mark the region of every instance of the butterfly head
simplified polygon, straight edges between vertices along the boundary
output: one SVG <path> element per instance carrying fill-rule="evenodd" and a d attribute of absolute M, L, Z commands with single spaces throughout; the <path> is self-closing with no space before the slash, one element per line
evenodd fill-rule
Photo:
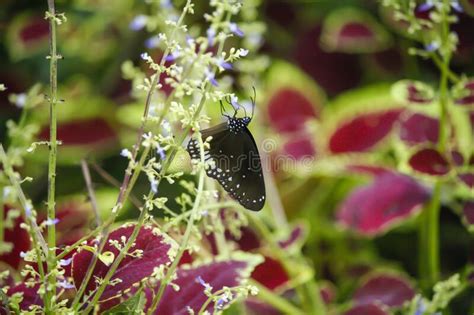
<path fill-rule="evenodd" d="M 232 117 L 228 117 L 228 124 L 229 130 L 233 133 L 238 133 L 242 131 L 247 127 L 251 120 L 251 118 L 246 116 L 247 117 L 240 118 Z"/>

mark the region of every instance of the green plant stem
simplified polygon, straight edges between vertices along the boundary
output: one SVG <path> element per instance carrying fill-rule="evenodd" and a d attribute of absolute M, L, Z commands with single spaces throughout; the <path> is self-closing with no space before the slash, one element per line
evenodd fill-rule
<path fill-rule="evenodd" d="M 38 262 L 38 271 L 42 283 L 45 283 L 46 279 L 42 257 L 47 257 L 48 251 L 48 247 L 44 238 L 36 222 L 36 217 L 30 214 L 28 215 L 26 209 L 31 209 L 32 214 L 33 211 L 21 187 L 21 185 L 12 167 L 8 161 L 8 158 L 1 143 L 0 146 L 0 158 L 2 162 L 5 174 L 7 175 L 11 183 L 14 187 L 17 193 L 22 209 L 21 213 L 24 221 L 29 225 L 27 230 L 33 242 L 34 249 Z M 48 296 L 45 292 L 43 299 L 47 301 Z"/>
<path fill-rule="evenodd" d="M 49 38 L 50 46 L 50 53 L 49 57 L 50 63 L 50 93 L 49 97 L 50 109 L 50 129 L 49 152 L 48 177 L 48 186 L 47 215 L 48 221 L 52 222 L 55 218 L 55 194 L 56 172 L 57 140 L 57 111 L 56 107 L 58 102 L 57 95 L 57 63 L 58 59 L 56 43 L 56 22 L 54 18 L 56 14 L 54 0 L 48 0 L 48 8 L 50 16 L 49 22 L 50 30 Z M 55 224 L 49 224 L 47 236 L 49 252 L 47 261 L 48 273 L 48 283 L 47 294 L 53 296 L 49 301 L 45 301 L 45 308 L 46 312 L 51 311 L 54 307 L 55 303 L 56 281 L 56 277 L 54 270 L 56 267 L 56 237 Z"/>
<path fill-rule="evenodd" d="M 431 201 L 427 204 L 423 211 L 421 218 L 420 233 L 420 259 L 419 264 L 421 279 L 421 285 L 426 291 L 430 290 L 435 283 L 439 280 L 440 267 L 439 256 L 439 219 L 440 203 L 441 183 L 439 180 L 435 185 Z"/>
<path fill-rule="evenodd" d="M 288 259 L 287 253 L 276 243 L 274 238 L 269 230 L 256 214 L 250 213 L 248 215 L 249 219 L 270 246 L 272 251 L 277 257 L 282 264 L 291 279 L 297 279 L 299 271 L 295 270 L 294 263 Z M 306 282 L 303 286 L 297 285 L 295 288 L 300 298 L 303 305 L 307 307 L 306 312 L 310 314 L 319 315 L 326 315 L 326 308 L 319 293 L 320 291 L 314 277 L 312 279 Z M 296 257 L 298 263 L 304 264 L 304 257 Z"/>
<path fill-rule="evenodd" d="M 275 294 L 271 291 L 257 282 L 251 280 L 250 284 L 257 287 L 259 291 L 258 294 L 258 299 L 262 301 L 267 303 L 280 311 L 284 314 L 299 315 L 305 314 L 303 311 L 296 307 L 285 299 Z"/>
<path fill-rule="evenodd" d="M 179 248 L 178 252 L 172 263 L 170 267 L 167 271 L 165 277 L 161 282 L 157 293 L 154 297 L 151 306 L 146 314 L 152 315 L 155 311 L 167 286 L 170 282 L 172 277 L 173 276 L 180 261 L 182 256 L 187 248 L 191 234 L 194 224 L 195 216 L 197 216 L 203 192 L 205 175 L 204 166 L 202 166 L 199 175 L 198 185 L 196 197 L 192 208 L 190 217 L 188 221 L 184 236 Z M 200 158 L 202 165 L 205 161 L 204 156 L 204 148 L 202 139 L 200 133 L 196 133 L 196 137 L 198 141 L 200 149 Z"/>
<path fill-rule="evenodd" d="M 4 202 L 3 191 L 0 191 L 0 243 L 4 241 L 4 223 L 5 219 L 4 206 Z"/>

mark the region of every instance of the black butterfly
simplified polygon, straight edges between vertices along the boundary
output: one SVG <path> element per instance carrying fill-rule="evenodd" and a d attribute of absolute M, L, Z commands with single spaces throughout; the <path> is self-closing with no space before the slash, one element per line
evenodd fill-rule
<path fill-rule="evenodd" d="M 210 162 L 210 166 L 206 171 L 208 176 L 217 180 L 226 191 L 243 206 L 250 210 L 257 211 L 261 210 L 265 202 L 265 186 L 258 149 L 254 139 L 247 127 L 251 121 L 253 116 L 240 118 L 236 117 L 237 111 L 236 109 L 232 117 L 222 113 L 228 121 L 202 131 L 202 139 L 205 140 L 209 137 L 212 137 L 209 150 L 204 151 L 205 156 L 205 160 Z M 192 159 L 200 160 L 200 149 L 198 143 L 195 139 L 191 139 L 187 145 L 187 149 Z M 251 103 L 255 106 L 254 98 Z M 221 102 L 221 113 L 223 106 Z"/>

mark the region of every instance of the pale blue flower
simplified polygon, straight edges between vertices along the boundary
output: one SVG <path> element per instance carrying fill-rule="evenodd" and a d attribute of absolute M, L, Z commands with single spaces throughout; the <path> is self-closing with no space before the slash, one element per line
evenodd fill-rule
<path fill-rule="evenodd" d="M 130 22 L 129 27 L 130 29 L 134 31 L 138 31 L 144 28 L 146 25 L 148 18 L 147 16 L 143 15 L 138 15 Z"/>
<path fill-rule="evenodd" d="M 173 8 L 172 4 L 170 0 L 160 0 L 160 6 L 165 9 L 169 9 Z"/>
<path fill-rule="evenodd" d="M 49 226 L 56 225 L 58 222 L 59 224 L 59 219 L 57 218 L 51 219 L 53 218 L 48 218 L 48 219 L 44 221 L 45 225 Z"/>
<path fill-rule="evenodd" d="M 145 47 L 147 47 L 149 49 L 157 48 L 159 45 L 161 40 L 159 36 L 155 36 L 148 38 L 145 42 Z"/>
<path fill-rule="evenodd" d="M 427 0 L 427 1 L 423 3 L 418 7 L 418 11 L 420 12 L 424 12 L 428 11 L 434 7 L 434 3 L 433 0 Z"/>
<path fill-rule="evenodd" d="M 234 34 L 240 37 L 242 37 L 244 36 L 244 32 L 240 29 L 236 23 L 230 23 L 229 26 L 230 31 Z"/>
<path fill-rule="evenodd" d="M 144 52 L 145 53 L 140 54 L 141 59 L 146 61 L 150 57 L 148 53 Z"/>
<path fill-rule="evenodd" d="M 221 57 L 217 59 L 217 64 L 218 66 L 227 70 L 231 70 L 232 68 L 232 64 L 228 62 L 227 62 Z"/>
<path fill-rule="evenodd" d="M 59 287 L 66 289 L 72 289 L 76 287 L 74 285 L 70 283 L 65 280 L 62 280 L 57 283 Z"/>
<path fill-rule="evenodd" d="M 211 27 L 212 28 L 208 28 L 207 33 L 207 37 L 209 45 L 212 46 L 214 43 L 215 38 L 216 34 L 216 30 L 215 29 Z"/>
<path fill-rule="evenodd" d="M 462 13 L 464 11 L 462 7 L 458 1 L 456 0 L 454 0 L 450 2 L 451 7 L 456 11 L 459 13 Z"/>
<path fill-rule="evenodd" d="M 60 259 L 59 264 L 61 266 L 66 266 L 70 265 L 73 259 L 72 257 L 68 259 Z"/>
<path fill-rule="evenodd" d="M 429 52 L 433 52 L 439 49 L 440 45 L 438 42 L 434 41 L 435 42 L 432 42 L 425 46 L 425 50 Z"/>
<path fill-rule="evenodd" d="M 175 51 L 171 53 L 172 54 L 167 55 L 165 59 L 166 61 L 170 61 L 170 62 L 175 60 L 182 54 L 178 51 Z"/>
<path fill-rule="evenodd" d="M 159 193 L 158 192 L 158 181 L 156 179 L 152 179 L 150 183 L 152 192 L 155 194 Z"/>
<path fill-rule="evenodd" d="M 216 79 L 215 80 L 215 75 L 213 71 L 208 68 L 205 69 L 205 74 L 208 81 L 213 85 L 217 87 L 218 85 L 218 83 Z"/>
<path fill-rule="evenodd" d="M 166 156 L 164 149 L 162 147 L 158 146 L 157 151 L 156 151 L 158 155 L 159 155 L 161 160 L 165 160 Z"/>

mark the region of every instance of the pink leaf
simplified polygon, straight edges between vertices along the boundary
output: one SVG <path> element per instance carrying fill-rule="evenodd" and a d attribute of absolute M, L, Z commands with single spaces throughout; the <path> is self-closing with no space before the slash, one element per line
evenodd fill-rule
<path fill-rule="evenodd" d="M 310 136 L 306 134 L 298 134 L 286 142 L 283 147 L 283 153 L 288 156 L 297 160 L 301 160 L 301 159 L 314 157 L 316 153 L 316 149 L 314 144 Z"/>
<path fill-rule="evenodd" d="M 401 123 L 400 132 L 400 138 L 405 142 L 412 145 L 422 143 L 437 143 L 438 139 L 439 131 L 439 124 L 437 119 L 422 114 L 416 113 L 411 115 Z"/>
<path fill-rule="evenodd" d="M 415 296 L 415 291 L 407 279 L 399 275 L 385 274 L 371 275 L 360 288 L 358 288 L 355 293 L 353 298 L 356 304 L 363 305 L 377 303 L 381 303 L 390 307 L 397 307 L 401 306 L 406 302 L 411 300 Z"/>
<path fill-rule="evenodd" d="M 365 305 L 358 305 L 353 307 L 349 310 L 344 313 L 344 315 L 389 315 L 389 313 L 381 306 L 374 304 L 369 304 Z"/>
<path fill-rule="evenodd" d="M 230 261 L 216 262 L 189 269 L 180 268 L 177 273 L 177 279 L 172 282 L 180 287 L 179 291 L 175 291 L 172 287 L 168 286 L 165 291 L 158 307 L 154 314 L 159 315 L 189 315 L 188 308 L 192 309 L 197 314 L 203 305 L 208 299 L 204 292 L 205 288 L 205 283 L 212 287 L 212 294 L 226 287 L 234 287 L 243 284 L 247 279 L 252 267 L 247 261 L 231 260 Z M 215 305 L 211 302 L 206 310 L 212 314 L 214 311 Z M 148 299 L 147 308 L 149 308 L 152 298 L 151 291 L 148 291 Z M 222 307 L 228 306 L 232 301 L 223 302 Z"/>
<path fill-rule="evenodd" d="M 426 148 L 418 151 L 411 156 L 408 162 L 411 167 L 415 170 L 419 172 L 431 175 L 444 175 L 448 173 L 450 169 L 448 162 L 444 156 L 435 149 Z"/>
<path fill-rule="evenodd" d="M 368 185 L 354 190 L 346 199 L 338 211 L 337 216 L 339 222 L 345 226 L 349 227 L 364 235 L 375 235 L 387 230 L 397 222 L 406 219 L 413 214 L 422 204 L 428 200 L 430 195 L 427 189 L 419 184 L 413 179 L 405 175 L 392 173 L 387 173 L 376 178 L 374 182 Z"/>
<path fill-rule="evenodd" d="M 276 91 L 272 96 L 268 104 L 268 115 L 271 125 L 277 130 L 283 132 L 292 132 L 300 130 L 304 127 L 305 122 L 309 119 L 315 119 L 318 115 L 310 100 L 307 99 L 302 93 L 295 89 L 291 88 L 283 88 Z"/>
<path fill-rule="evenodd" d="M 100 299 L 105 300 L 119 295 L 125 290 L 131 288 L 134 284 L 144 280 L 151 275 L 154 269 L 160 266 L 169 264 L 172 261 L 175 244 L 158 232 L 156 228 L 148 226 L 141 228 L 135 241 L 135 245 L 130 248 L 129 254 L 137 250 L 141 250 L 143 254 L 139 257 L 134 257 L 127 255 L 120 263 L 111 280 L 117 279 L 121 279 L 121 282 L 113 286 L 107 286 Z M 92 253 L 87 250 L 83 250 L 73 255 L 72 274 L 76 288 L 79 288 L 85 275 L 92 257 Z M 103 252 L 111 251 L 116 259 L 120 251 L 114 246 L 110 244 L 110 240 L 118 241 L 123 246 L 122 238 L 128 240 L 134 228 L 133 224 L 127 226 L 121 227 L 110 233 L 108 240 Z M 88 282 L 86 294 L 97 288 L 94 278 L 103 278 L 110 268 L 99 260 L 94 270 L 92 279 Z M 118 299 L 113 302 L 108 301 L 106 308 L 109 308 L 118 303 Z M 87 243 L 90 247 L 98 243 L 98 240 L 91 240 Z"/>
<path fill-rule="evenodd" d="M 397 109 L 375 113 L 361 114 L 349 121 L 342 124 L 330 135 L 329 144 L 330 151 L 334 153 L 363 152 L 370 150 L 372 148 L 387 136 L 392 129 L 393 125 L 397 120 L 401 111 Z"/>

